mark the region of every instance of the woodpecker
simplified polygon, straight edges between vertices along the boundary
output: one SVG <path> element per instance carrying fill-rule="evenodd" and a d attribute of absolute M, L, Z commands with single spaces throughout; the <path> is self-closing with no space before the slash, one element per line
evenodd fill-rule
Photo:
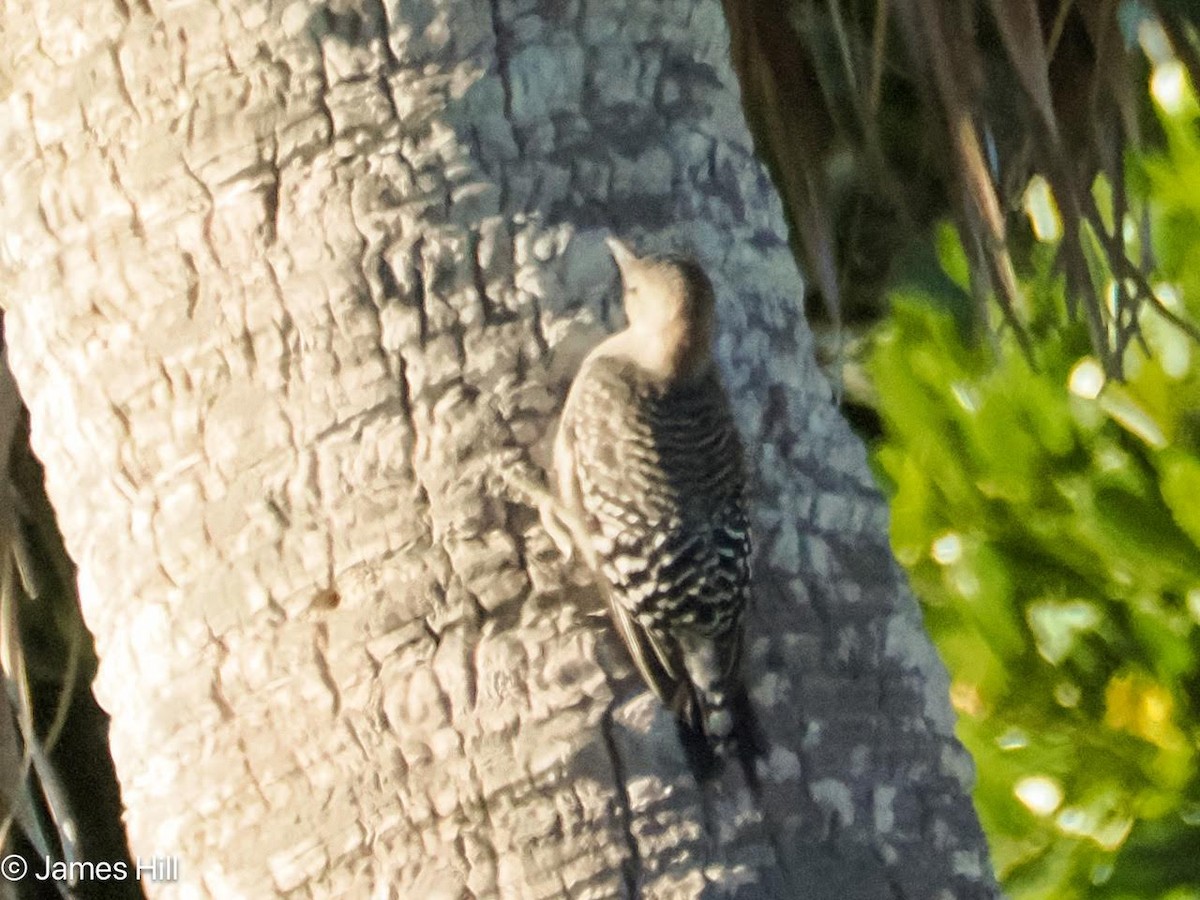
<path fill-rule="evenodd" d="M 626 245 L 611 237 L 607 242 L 621 275 L 627 327 L 603 341 L 586 357 L 568 393 L 554 442 L 554 476 L 560 504 L 575 525 L 574 539 L 607 598 L 613 620 L 640 674 L 659 699 L 676 713 L 687 746 L 692 737 L 720 755 L 735 738 L 745 701 L 738 673 L 743 619 L 748 602 L 750 541 L 745 500 L 743 449 L 713 357 L 715 306 L 712 284 L 695 261 L 670 257 L 639 258 Z"/>

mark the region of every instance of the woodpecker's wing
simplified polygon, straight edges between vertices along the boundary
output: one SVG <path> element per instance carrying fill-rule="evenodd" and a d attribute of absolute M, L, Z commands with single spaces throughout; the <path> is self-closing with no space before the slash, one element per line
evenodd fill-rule
<path fill-rule="evenodd" d="M 668 647 L 634 620 L 629 611 L 615 598 L 613 585 L 602 577 L 601 586 L 607 602 L 611 617 L 623 641 L 638 672 L 660 701 L 669 707 L 676 706 L 683 679 L 682 669 L 677 653 L 673 654 Z"/>
<path fill-rule="evenodd" d="M 671 706 L 680 686 L 682 672 L 680 662 L 660 640 L 656 640 L 634 620 L 629 610 L 617 600 L 615 587 L 604 575 L 589 533 L 586 546 L 578 548 L 585 560 L 595 573 L 609 609 L 610 616 L 638 671 L 646 683 L 665 705 Z M 590 416 L 580 411 L 579 405 L 591 402 L 591 398 L 580 399 L 580 394 L 588 394 L 588 369 L 593 360 L 589 359 L 585 364 L 564 405 L 564 411 L 555 440 L 554 467 L 558 495 L 571 514 L 584 518 L 594 532 L 595 520 L 586 516 L 581 495 L 578 470 L 579 462 L 576 430 L 583 430 L 585 439 L 593 429 L 589 425 Z"/>

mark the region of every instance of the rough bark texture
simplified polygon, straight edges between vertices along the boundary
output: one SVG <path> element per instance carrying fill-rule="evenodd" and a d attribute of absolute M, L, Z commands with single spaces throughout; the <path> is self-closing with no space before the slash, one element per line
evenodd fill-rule
<path fill-rule="evenodd" d="M 995 891 L 968 791 L 972 765 L 953 737 L 946 681 L 886 543 L 886 508 L 814 362 L 779 207 L 746 134 L 718 2 L 542 2 L 423 0 L 402 4 L 8 0 L 4 8 L 7 97 L 0 129 L 11 355 L 102 662 L 94 690 L 108 710 L 134 853 L 181 857 L 179 884 L 146 884 L 151 896 L 644 897 L 706 896 L 975 898 Z M 499 488 L 496 465 L 538 462 L 575 353 L 615 295 L 615 272 L 600 241 L 610 229 L 642 247 L 693 251 L 714 277 L 722 315 L 719 348 L 755 472 L 756 608 L 751 618 L 747 673 L 772 749 L 760 803 L 734 773 L 702 791 L 688 775 L 669 718 L 637 683 L 593 592 L 557 557 L 531 511 Z"/>

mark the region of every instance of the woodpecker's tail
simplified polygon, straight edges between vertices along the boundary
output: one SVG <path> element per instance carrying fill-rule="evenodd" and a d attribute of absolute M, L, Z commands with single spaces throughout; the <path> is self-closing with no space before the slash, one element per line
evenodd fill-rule
<path fill-rule="evenodd" d="M 750 780 L 755 781 L 755 759 L 764 754 L 765 745 L 740 675 L 740 633 L 736 632 L 725 639 L 698 638 L 681 644 L 683 666 L 687 677 L 680 679 L 672 704 L 679 719 L 681 736 L 698 777 L 707 778 L 714 772 L 719 761 L 737 757 Z"/>
<path fill-rule="evenodd" d="M 721 760 L 737 755 L 750 778 L 754 770 L 754 757 L 761 756 L 764 745 L 739 675 L 741 651 L 741 633 L 736 623 L 713 634 L 692 631 L 678 636 L 642 626 L 617 599 L 612 585 L 606 580 L 599 581 L 608 603 L 612 618 L 634 664 L 648 686 L 663 703 L 675 713 L 680 739 L 689 759 L 690 766 L 699 780 L 706 780 L 716 772 Z"/>
<path fill-rule="evenodd" d="M 681 693 L 687 692 L 687 698 L 680 697 L 675 707 L 680 739 L 688 758 L 690 767 L 699 781 L 706 781 L 717 773 L 723 763 L 736 758 L 752 786 L 757 786 L 756 760 L 765 755 L 766 745 L 747 695 L 740 683 L 732 683 L 727 690 L 702 692 L 690 684 L 681 686 Z"/>

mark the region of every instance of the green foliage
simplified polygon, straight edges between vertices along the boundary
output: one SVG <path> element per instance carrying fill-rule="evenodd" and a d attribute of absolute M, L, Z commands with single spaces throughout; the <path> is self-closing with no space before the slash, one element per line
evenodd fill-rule
<path fill-rule="evenodd" d="M 873 456 L 880 477 L 892 490 L 892 543 L 924 604 L 926 619 L 951 674 L 960 736 L 975 757 L 979 773 L 976 800 L 1005 889 L 1015 898 L 1200 898 L 1200 517 L 1200 347 L 1147 304 L 1138 314 L 1142 335 L 1125 350 L 1125 383 L 1106 382 L 1085 327 L 1068 316 L 1064 280 L 1056 272 L 1055 236 L 1031 242 L 1021 268 L 1034 359 L 1026 359 L 1009 332 L 977 333 L 961 250 L 949 227 L 938 236 L 938 276 L 912 278 L 892 295 L 892 314 L 874 335 L 869 365 L 886 434 Z M 1159 108 L 1167 141 L 1163 152 L 1129 162 L 1126 241 L 1154 262 L 1149 280 L 1166 308 L 1195 322 L 1200 316 L 1200 115 L 1184 81 L 1184 94 Z M 1149 220 L 1150 248 L 1138 248 L 1143 211 Z M 1100 208 L 1113 208 L 1104 183 L 1094 191 Z"/>

